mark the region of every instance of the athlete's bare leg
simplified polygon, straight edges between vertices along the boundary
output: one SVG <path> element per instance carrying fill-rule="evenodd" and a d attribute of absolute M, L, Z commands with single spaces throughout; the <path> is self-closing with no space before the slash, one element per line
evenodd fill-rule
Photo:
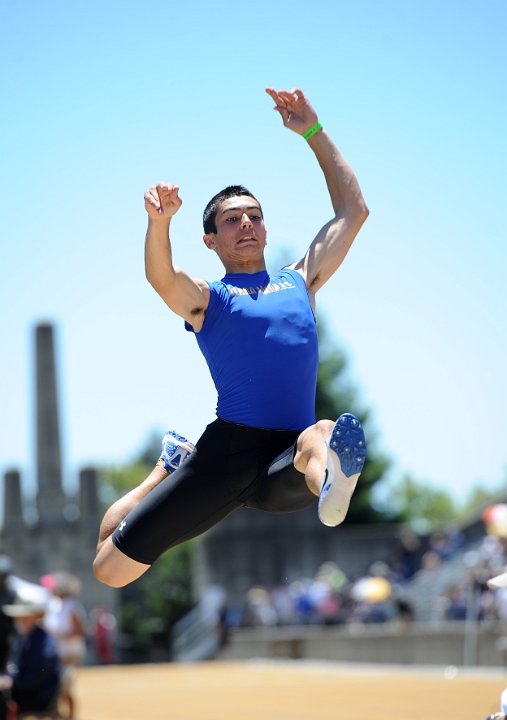
<path fill-rule="evenodd" d="M 94 573 L 97 579 L 113 587 L 122 587 L 136 579 L 146 572 L 150 566 L 137 562 L 120 552 L 112 542 L 112 534 L 124 519 L 150 491 L 170 474 L 164 467 L 163 463 L 159 460 L 152 471 L 142 483 L 113 504 L 106 512 L 100 526 L 96 556 L 93 565 Z"/>
<path fill-rule="evenodd" d="M 322 420 L 304 430 L 297 439 L 296 450 L 293 463 L 296 469 L 305 475 L 305 479 L 309 489 L 314 495 L 319 496 L 328 460 L 328 450 L 327 441 L 334 427 L 334 422 L 330 420 Z"/>
<path fill-rule="evenodd" d="M 193 452 L 194 447 L 188 440 L 170 430 L 163 438 L 163 452 L 153 469 L 140 485 L 130 491 L 110 506 L 104 516 L 100 526 L 96 556 L 93 565 L 94 573 L 97 579 L 113 587 L 121 587 L 135 580 L 147 571 L 150 566 L 136 561 L 128 557 L 115 547 L 111 537 L 115 530 L 125 518 L 141 501 L 150 492 L 183 462 Z"/>
<path fill-rule="evenodd" d="M 311 426 L 301 433 L 297 440 L 294 465 L 299 472 L 304 473 L 306 482 L 311 492 L 319 497 L 319 518 L 325 525 L 335 526 L 344 521 L 351 499 L 365 461 L 366 445 L 364 435 L 360 421 L 350 413 L 345 413 L 334 423 L 329 420 L 322 420 Z"/>
<path fill-rule="evenodd" d="M 97 549 L 98 554 L 102 545 L 111 535 L 128 513 L 135 508 L 144 497 L 155 487 L 170 474 L 165 468 L 161 459 L 159 459 L 150 474 L 145 478 L 141 484 L 127 493 L 109 507 L 102 520 L 99 531 L 99 537 Z"/>

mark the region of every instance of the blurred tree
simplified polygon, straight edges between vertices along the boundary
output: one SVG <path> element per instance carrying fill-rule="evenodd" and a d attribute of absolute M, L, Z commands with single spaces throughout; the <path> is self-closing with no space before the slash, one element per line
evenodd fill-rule
<path fill-rule="evenodd" d="M 325 323 L 319 319 L 318 326 L 320 356 L 316 396 L 316 419 L 334 419 L 344 412 L 353 412 L 361 421 L 365 429 L 367 444 L 367 459 L 348 512 L 347 523 L 365 523 L 393 521 L 397 519 L 396 512 L 375 506 L 372 494 L 373 487 L 382 480 L 389 467 L 389 460 L 377 450 L 374 434 L 368 423 L 368 412 L 359 406 L 358 393 L 351 383 L 347 370 L 347 360 L 345 354 L 329 336 Z"/>
<path fill-rule="evenodd" d="M 487 506 L 500 503 L 505 503 L 507 496 L 507 481 L 500 486 L 494 489 L 488 488 L 478 484 L 471 488 L 459 512 L 459 519 L 465 522 L 476 519 Z"/>
<path fill-rule="evenodd" d="M 392 487 L 390 494 L 390 500 L 402 523 L 411 527 L 419 533 L 426 533 L 444 529 L 450 523 L 454 522 L 458 517 L 459 512 L 450 494 L 444 490 L 433 487 L 426 482 L 416 481 L 410 475 L 405 475 L 397 484 Z"/>
<path fill-rule="evenodd" d="M 153 467 L 153 463 L 149 465 L 136 459 L 121 466 L 109 466 L 101 469 L 100 474 L 99 496 L 104 507 L 107 507 L 124 494 L 141 483 Z"/>
<path fill-rule="evenodd" d="M 170 651 L 170 638 L 173 625 L 191 609 L 195 603 L 193 592 L 193 552 L 194 541 L 189 541 L 175 548 L 161 557 L 152 568 L 134 583 L 122 589 L 122 599 L 119 619 L 121 630 L 127 638 L 128 653 L 126 658 L 136 662 L 159 660 L 168 660 Z"/>

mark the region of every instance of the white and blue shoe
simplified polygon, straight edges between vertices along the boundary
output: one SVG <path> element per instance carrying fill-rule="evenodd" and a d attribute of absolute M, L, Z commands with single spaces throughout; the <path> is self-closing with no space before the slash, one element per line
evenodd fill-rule
<path fill-rule="evenodd" d="M 353 414 L 345 413 L 338 418 L 328 440 L 328 460 L 319 497 L 318 511 L 319 519 L 324 525 L 332 527 L 339 525 L 345 518 L 349 507 L 350 501 L 366 459 L 366 444 L 364 432 L 360 422 Z"/>
<path fill-rule="evenodd" d="M 184 437 L 171 430 L 166 432 L 162 441 L 162 453 L 160 459 L 163 463 L 165 469 L 168 473 L 172 473 L 180 467 L 182 463 L 186 461 L 196 447 Z"/>
<path fill-rule="evenodd" d="M 505 588 L 507 587 L 507 571 L 506 571 L 488 580 L 487 584 L 490 589 Z"/>

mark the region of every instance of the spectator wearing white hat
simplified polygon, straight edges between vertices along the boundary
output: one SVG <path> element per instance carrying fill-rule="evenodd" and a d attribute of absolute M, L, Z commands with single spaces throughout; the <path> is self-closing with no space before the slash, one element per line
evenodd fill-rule
<path fill-rule="evenodd" d="M 60 667 L 57 649 L 53 640 L 41 625 L 46 610 L 44 605 L 33 601 L 24 601 L 18 598 L 11 604 L 2 607 L 4 613 L 12 619 L 21 638 L 8 673 L 0 678 L 0 688 L 2 689 L 3 701 L 0 706 L 0 718 L 5 718 L 7 707 L 4 692 L 10 693 L 10 700 L 15 703 L 20 713 L 46 711 L 56 700 L 60 679 Z"/>
<path fill-rule="evenodd" d="M 84 659 L 86 652 L 86 614 L 84 608 L 77 598 L 81 590 L 81 581 L 71 573 L 61 571 L 50 575 L 42 576 L 41 583 L 51 590 L 52 594 L 45 617 L 45 627 L 55 640 L 62 666 L 62 676 L 60 694 L 60 700 L 68 705 L 68 716 L 70 720 L 75 716 L 75 705 L 72 687 L 75 669 Z"/>

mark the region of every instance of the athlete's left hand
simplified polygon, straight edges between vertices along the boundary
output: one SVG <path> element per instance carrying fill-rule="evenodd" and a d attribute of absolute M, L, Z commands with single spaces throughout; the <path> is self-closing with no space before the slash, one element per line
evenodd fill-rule
<path fill-rule="evenodd" d="M 302 135 L 319 120 L 317 114 L 301 90 L 296 88 L 289 92 L 284 90 L 277 91 L 272 88 L 266 88 L 266 93 L 272 98 L 275 103 L 275 110 L 278 111 L 282 118 L 284 126 L 298 134 Z"/>

